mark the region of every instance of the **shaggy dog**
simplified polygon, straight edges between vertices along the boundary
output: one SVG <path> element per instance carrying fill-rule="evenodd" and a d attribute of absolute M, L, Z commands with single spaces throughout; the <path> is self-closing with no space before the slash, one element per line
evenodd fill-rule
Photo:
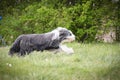
<path fill-rule="evenodd" d="M 68 48 L 68 47 L 64 45 L 63 47 L 60 43 L 65 42 L 71 42 L 75 40 L 75 37 L 71 31 L 65 28 L 59 27 L 50 32 L 41 34 L 28 34 L 20 35 L 15 41 L 10 49 L 9 54 L 10 55 L 14 55 L 12 54 L 16 53 L 21 56 L 23 56 L 30 53 L 35 50 L 37 51 L 52 50 L 57 50 L 57 52 L 61 50 L 67 53 L 72 53 L 74 52 L 72 48 Z"/>

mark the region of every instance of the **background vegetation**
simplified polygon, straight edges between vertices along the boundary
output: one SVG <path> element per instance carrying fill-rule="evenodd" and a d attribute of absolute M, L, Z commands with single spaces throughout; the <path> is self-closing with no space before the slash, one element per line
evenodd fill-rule
<path fill-rule="evenodd" d="M 82 42 L 85 41 L 90 42 L 95 40 L 95 37 L 96 33 L 101 33 L 103 32 L 103 28 L 116 27 L 120 25 L 118 15 L 120 14 L 119 5 L 118 5 L 120 2 L 119 0 L 11 0 L 3 0 L 1 1 L 0 2 L 0 16 L 2 16 L 2 18 L 0 21 L 0 35 L 2 35 L 7 43 L 7 44 L 11 44 L 16 38 L 17 36 L 21 34 L 36 33 L 42 33 L 50 31 L 59 26 L 65 27 L 73 31 L 73 32 L 76 36 L 76 38 L 79 42 L 82 41 Z"/>

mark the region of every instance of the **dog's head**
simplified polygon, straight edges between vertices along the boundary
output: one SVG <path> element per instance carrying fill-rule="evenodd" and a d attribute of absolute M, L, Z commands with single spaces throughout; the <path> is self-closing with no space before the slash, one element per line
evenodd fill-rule
<path fill-rule="evenodd" d="M 58 40 L 63 43 L 64 42 L 71 42 L 75 40 L 75 35 L 69 30 L 65 28 L 59 27 L 57 28 L 51 32 L 54 33 L 54 37 L 53 35 L 52 40 L 56 39 L 60 39 Z"/>

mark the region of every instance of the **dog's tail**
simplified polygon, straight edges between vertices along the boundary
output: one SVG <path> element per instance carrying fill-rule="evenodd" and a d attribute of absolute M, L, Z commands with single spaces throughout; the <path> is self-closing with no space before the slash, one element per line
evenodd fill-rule
<path fill-rule="evenodd" d="M 20 50 L 20 44 L 22 37 L 23 36 L 19 36 L 15 41 L 10 49 L 8 54 L 12 56 L 13 54 L 19 52 Z"/>

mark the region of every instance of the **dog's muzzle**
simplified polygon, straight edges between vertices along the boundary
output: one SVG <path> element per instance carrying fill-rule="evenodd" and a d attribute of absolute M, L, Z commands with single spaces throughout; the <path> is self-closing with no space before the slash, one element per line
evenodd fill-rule
<path fill-rule="evenodd" d="M 67 42 L 71 42 L 75 41 L 75 35 L 73 35 L 66 37 L 62 42 L 62 43 Z"/>

